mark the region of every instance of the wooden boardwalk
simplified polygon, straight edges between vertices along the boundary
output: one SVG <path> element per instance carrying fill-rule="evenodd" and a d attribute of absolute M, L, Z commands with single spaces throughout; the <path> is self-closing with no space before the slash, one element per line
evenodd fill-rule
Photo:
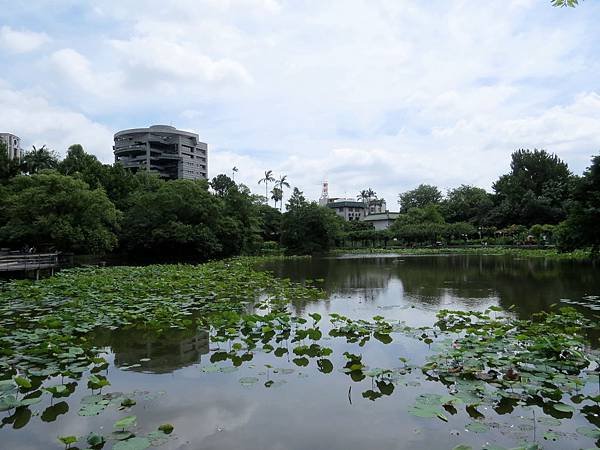
<path fill-rule="evenodd" d="M 45 269 L 53 269 L 59 266 L 59 253 L 43 253 L 41 254 L 11 254 L 0 256 L 0 272 L 22 272 L 37 271 Z"/>

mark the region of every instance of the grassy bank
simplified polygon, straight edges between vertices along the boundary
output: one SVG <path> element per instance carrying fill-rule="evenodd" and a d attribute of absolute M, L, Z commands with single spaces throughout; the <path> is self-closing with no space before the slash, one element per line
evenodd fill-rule
<path fill-rule="evenodd" d="M 560 253 L 555 249 L 531 249 L 499 247 L 463 247 L 441 248 L 409 248 L 389 247 L 387 248 L 339 248 L 330 253 L 334 255 L 353 254 L 389 254 L 412 255 L 450 255 L 454 254 L 465 255 L 481 255 L 510 256 L 527 258 L 531 257 L 566 260 L 587 260 L 591 259 L 589 250 L 578 250 L 571 252 Z"/>

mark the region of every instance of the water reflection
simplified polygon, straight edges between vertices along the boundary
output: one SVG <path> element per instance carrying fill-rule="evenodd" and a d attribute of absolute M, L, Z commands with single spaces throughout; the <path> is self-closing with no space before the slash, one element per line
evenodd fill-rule
<path fill-rule="evenodd" d="M 316 283 L 333 296 L 346 297 L 360 297 L 365 303 L 375 303 L 385 307 L 388 302 L 401 302 L 429 309 L 442 307 L 468 309 L 493 303 L 507 308 L 514 304 L 520 318 L 529 318 L 533 313 L 545 310 L 562 299 L 576 299 L 600 293 L 600 278 L 598 269 L 587 263 L 568 261 L 475 255 L 421 256 L 382 255 L 365 257 L 359 256 L 332 258 L 314 258 L 310 260 L 291 260 L 280 263 L 266 264 L 267 268 L 279 276 L 290 278 L 295 281 L 324 280 Z M 591 317 L 595 317 L 592 311 L 582 308 L 582 312 Z M 304 305 L 300 302 L 295 307 L 301 312 Z"/>
<path fill-rule="evenodd" d="M 158 373 L 166 373 L 195 364 L 200 363 L 202 355 L 209 354 L 209 333 L 205 330 L 175 330 L 164 333 L 159 336 L 152 333 L 143 333 L 127 330 L 107 333 L 97 338 L 98 345 L 110 347 L 114 355 L 114 365 L 117 367 L 139 372 Z"/>

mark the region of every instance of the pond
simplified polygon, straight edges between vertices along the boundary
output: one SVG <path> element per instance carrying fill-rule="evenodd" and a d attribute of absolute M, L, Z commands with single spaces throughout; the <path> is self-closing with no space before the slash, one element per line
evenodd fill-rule
<path fill-rule="evenodd" d="M 87 448 L 86 437 L 92 434 L 107 441 L 103 448 L 142 449 L 151 446 L 164 449 L 337 449 L 570 448 L 592 448 L 600 444 L 600 397 L 597 362 L 598 319 L 600 315 L 600 272 L 596 267 L 580 262 L 475 255 L 431 256 L 383 255 L 277 260 L 258 263 L 260 268 L 282 279 L 321 289 L 325 293 L 313 298 L 289 291 L 290 314 L 275 315 L 276 307 L 266 307 L 251 297 L 244 307 L 247 313 L 274 313 L 268 322 L 253 321 L 233 329 L 231 320 L 205 328 L 193 326 L 148 331 L 112 324 L 85 332 L 84 344 L 100 350 L 92 373 L 82 364 L 72 377 L 47 372 L 43 386 L 66 386 L 52 395 L 32 396 L 36 402 L 5 410 L 0 431 L 0 449 L 62 449 L 58 436 L 76 436 L 76 448 Z M 515 362 L 515 372 L 472 371 L 475 377 L 461 377 L 473 352 L 490 358 L 519 343 L 502 341 L 502 322 L 495 323 L 489 334 L 497 333 L 492 342 L 481 336 L 476 337 L 488 347 L 468 353 L 460 364 L 441 370 L 451 352 L 460 351 L 466 344 L 433 327 L 439 310 L 486 312 L 492 321 L 500 317 L 528 320 L 535 313 L 570 305 L 593 324 L 586 332 L 586 366 L 559 366 L 534 360 Z M 61 357 L 70 361 L 83 360 L 78 347 L 72 347 Z M 25 399 L 37 386 L 24 386 L 16 396 Z M 97 285 L 98 303 L 111 289 Z M 157 432 L 158 425 L 173 424 L 173 433 Z M 450 316 L 447 326 L 465 318 Z M 0 392 L 18 389 L 5 383 Z M 240 285 L 230 288 L 244 295 Z M 457 329 L 457 336 L 465 336 L 465 329 Z M 139 437 L 119 440 L 133 433 Z M 292 332 L 283 333 L 290 322 Z"/>

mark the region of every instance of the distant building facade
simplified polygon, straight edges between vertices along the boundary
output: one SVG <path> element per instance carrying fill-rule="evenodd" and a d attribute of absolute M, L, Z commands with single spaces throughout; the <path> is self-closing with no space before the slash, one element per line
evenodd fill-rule
<path fill-rule="evenodd" d="M 351 199 L 337 198 L 329 198 L 325 206 L 334 210 L 342 218 L 347 221 L 358 221 L 362 219 L 366 216 L 366 205 L 364 202 Z"/>
<path fill-rule="evenodd" d="M 9 159 L 15 159 L 20 161 L 22 158 L 21 139 L 17 136 L 13 134 L 9 133 L 0 133 L 0 140 L 4 142 L 6 146 Z"/>
<path fill-rule="evenodd" d="M 115 162 L 120 163 L 126 168 L 135 172 L 141 170 L 149 170 L 158 174 L 161 178 L 170 179 L 208 179 L 208 147 L 206 143 L 200 142 L 198 134 L 180 130 L 171 126 L 163 125 L 154 125 L 147 128 L 130 129 L 117 132 L 114 136 L 114 148 Z"/>
<path fill-rule="evenodd" d="M 384 213 L 387 211 L 387 207 L 386 203 L 384 199 L 371 199 L 368 203 L 368 214 L 375 214 Z"/>
<path fill-rule="evenodd" d="M 368 215 L 362 219 L 362 221 L 373 224 L 374 230 L 386 230 L 393 224 L 395 220 L 399 217 L 400 213 L 391 212 L 387 211 L 388 212 L 376 213 Z"/>

